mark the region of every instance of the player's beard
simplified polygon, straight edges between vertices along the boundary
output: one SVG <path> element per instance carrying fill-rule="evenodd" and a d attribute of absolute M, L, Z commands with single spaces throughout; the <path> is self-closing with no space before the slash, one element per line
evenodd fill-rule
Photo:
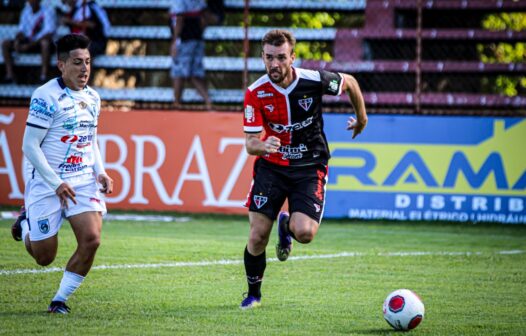
<path fill-rule="evenodd" d="M 281 73 L 280 69 L 274 69 L 269 71 L 268 71 L 267 75 L 273 83 L 278 84 L 282 82 L 287 77 L 288 73 L 288 71 L 284 72 L 286 73 Z M 274 77 L 272 76 L 276 74 L 280 76 L 277 77 Z"/>

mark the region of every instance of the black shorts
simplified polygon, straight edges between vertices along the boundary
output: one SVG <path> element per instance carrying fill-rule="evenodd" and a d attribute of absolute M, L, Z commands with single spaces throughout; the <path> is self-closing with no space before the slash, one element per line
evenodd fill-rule
<path fill-rule="evenodd" d="M 264 159 L 258 158 L 254 164 L 253 179 L 251 188 L 245 205 L 251 211 L 261 213 L 273 220 L 276 219 L 286 199 L 288 199 L 289 213 L 298 212 L 304 213 L 319 223 L 323 214 L 325 198 L 325 189 L 327 178 L 327 166 L 323 164 L 319 164 L 304 166 L 282 166 L 271 163 Z"/>

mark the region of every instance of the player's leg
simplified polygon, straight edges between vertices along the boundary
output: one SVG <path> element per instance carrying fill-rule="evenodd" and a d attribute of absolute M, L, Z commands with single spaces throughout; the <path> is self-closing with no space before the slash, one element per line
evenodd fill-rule
<path fill-rule="evenodd" d="M 55 195 L 46 197 L 35 202 L 33 202 L 34 193 L 28 193 L 28 200 L 26 200 L 26 220 L 21 222 L 22 230 L 21 238 L 23 239 L 26 249 L 39 265 L 46 266 L 52 263 L 56 257 L 58 246 L 58 233 L 62 223 L 62 213 L 60 201 Z M 25 187 L 31 188 L 29 185 Z"/>
<path fill-rule="evenodd" d="M 264 273 L 266 266 L 266 258 L 265 249 L 268 243 L 273 223 L 286 198 L 287 192 L 286 186 L 283 182 L 278 171 L 280 168 L 265 161 L 265 160 L 257 159 L 254 165 L 254 178 L 246 205 L 249 209 L 250 230 L 248 243 L 244 252 L 244 261 L 247 280 L 249 291 L 247 296 L 242 302 L 240 308 L 245 309 L 255 307 L 260 304 L 261 296 L 261 287 Z"/>
<path fill-rule="evenodd" d="M 92 265 L 95 257 L 96 252 L 100 244 L 100 239 L 102 224 L 102 215 L 98 212 L 91 211 L 72 216 L 68 218 L 78 243 L 76 250 L 70 259 L 67 265 L 57 292 L 54 297 L 48 309 L 49 313 L 59 313 L 64 314 L 69 313 L 70 309 L 65 303 L 72 294 L 79 288 Z"/>
<path fill-rule="evenodd" d="M 100 240 L 102 225 L 102 216 L 100 212 L 91 211 L 75 215 L 68 218 L 76 238 L 78 244 L 76 250 L 70 259 L 67 265 L 66 270 L 80 275 L 85 276 L 90 270 L 94 260 L 96 252 L 100 244 Z"/>
<path fill-rule="evenodd" d="M 244 252 L 244 263 L 248 287 L 248 292 L 247 296 L 242 302 L 240 307 L 243 309 L 252 308 L 260 305 L 261 295 L 261 288 L 264 272 L 266 268 L 266 256 L 265 249 L 268 243 L 272 227 L 273 221 L 265 215 L 257 212 L 249 212 L 250 230 L 248 242 Z"/>
<path fill-rule="evenodd" d="M 301 243 L 308 243 L 312 241 L 317 233 L 323 214 L 325 198 L 325 189 L 327 178 L 327 167 L 323 165 L 314 165 L 300 168 L 296 170 L 290 180 L 293 185 L 289 197 L 289 209 L 291 213 L 290 217 L 280 213 L 278 224 L 278 232 L 279 240 L 275 250 L 279 260 L 283 261 L 287 259 L 290 253 L 292 245 L 292 238 Z"/>
<path fill-rule="evenodd" d="M 313 240 L 318 230 L 319 226 L 318 221 L 301 212 L 298 211 L 291 214 L 288 227 L 294 238 L 297 241 L 304 244 L 309 243 Z"/>
<path fill-rule="evenodd" d="M 102 217 L 106 212 L 105 204 L 101 197 L 96 184 L 93 180 L 93 184 L 75 187 L 77 204 L 69 203 L 69 207 L 65 211 L 65 215 L 71 225 L 77 241 L 77 248 L 68 262 L 58 290 L 49 307 L 47 312 L 64 314 L 70 311 L 69 307 L 65 303 L 72 294 L 79 288 L 92 265 L 95 257 L 96 252 L 100 244 L 101 231 L 102 227 Z"/>

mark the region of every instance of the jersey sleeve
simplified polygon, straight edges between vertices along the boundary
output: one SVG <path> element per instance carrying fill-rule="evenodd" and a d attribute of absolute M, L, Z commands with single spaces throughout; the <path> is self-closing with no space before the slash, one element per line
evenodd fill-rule
<path fill-rule="evenodd" d="M 38 88 L 32 95 L 26 125 L 35 127 L 39 128 L 48 129 L 51 127 L 56 109 L 55 105 L 49 94 L 47 94 L 42 88 Z"/>
<path fill-rule="evenodd" d="M 263 131 L 262 115 L 259 106 L 257 99 L 254 95 L 253 91 L 247 89 L 245 93 L 244 108 L 244 133 L 258 133 Z"/>
<path fill-rule="evenodd" d="M 323 94 L 338 96 L 342 93 L 343 81 L 343 76 L 338 73 L 322 70 L 320 70 L 320 77 L 322 85 Z"/>

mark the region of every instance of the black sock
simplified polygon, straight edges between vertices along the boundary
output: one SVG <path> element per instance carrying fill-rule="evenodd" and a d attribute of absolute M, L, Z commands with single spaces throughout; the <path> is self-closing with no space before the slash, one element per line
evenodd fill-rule
<path fill-rule="evenodd" d="M 254 256 L 249 253 L 247 247 L 246 247 L 244 251 L 244 262 L 246 274 L 248 285 L 248 295 L 253 296 L 259 298 L 261 297 L 261 287 L 263 276 L 266 266 L 266 256 L 265 252 L 257 256 Z"/>

